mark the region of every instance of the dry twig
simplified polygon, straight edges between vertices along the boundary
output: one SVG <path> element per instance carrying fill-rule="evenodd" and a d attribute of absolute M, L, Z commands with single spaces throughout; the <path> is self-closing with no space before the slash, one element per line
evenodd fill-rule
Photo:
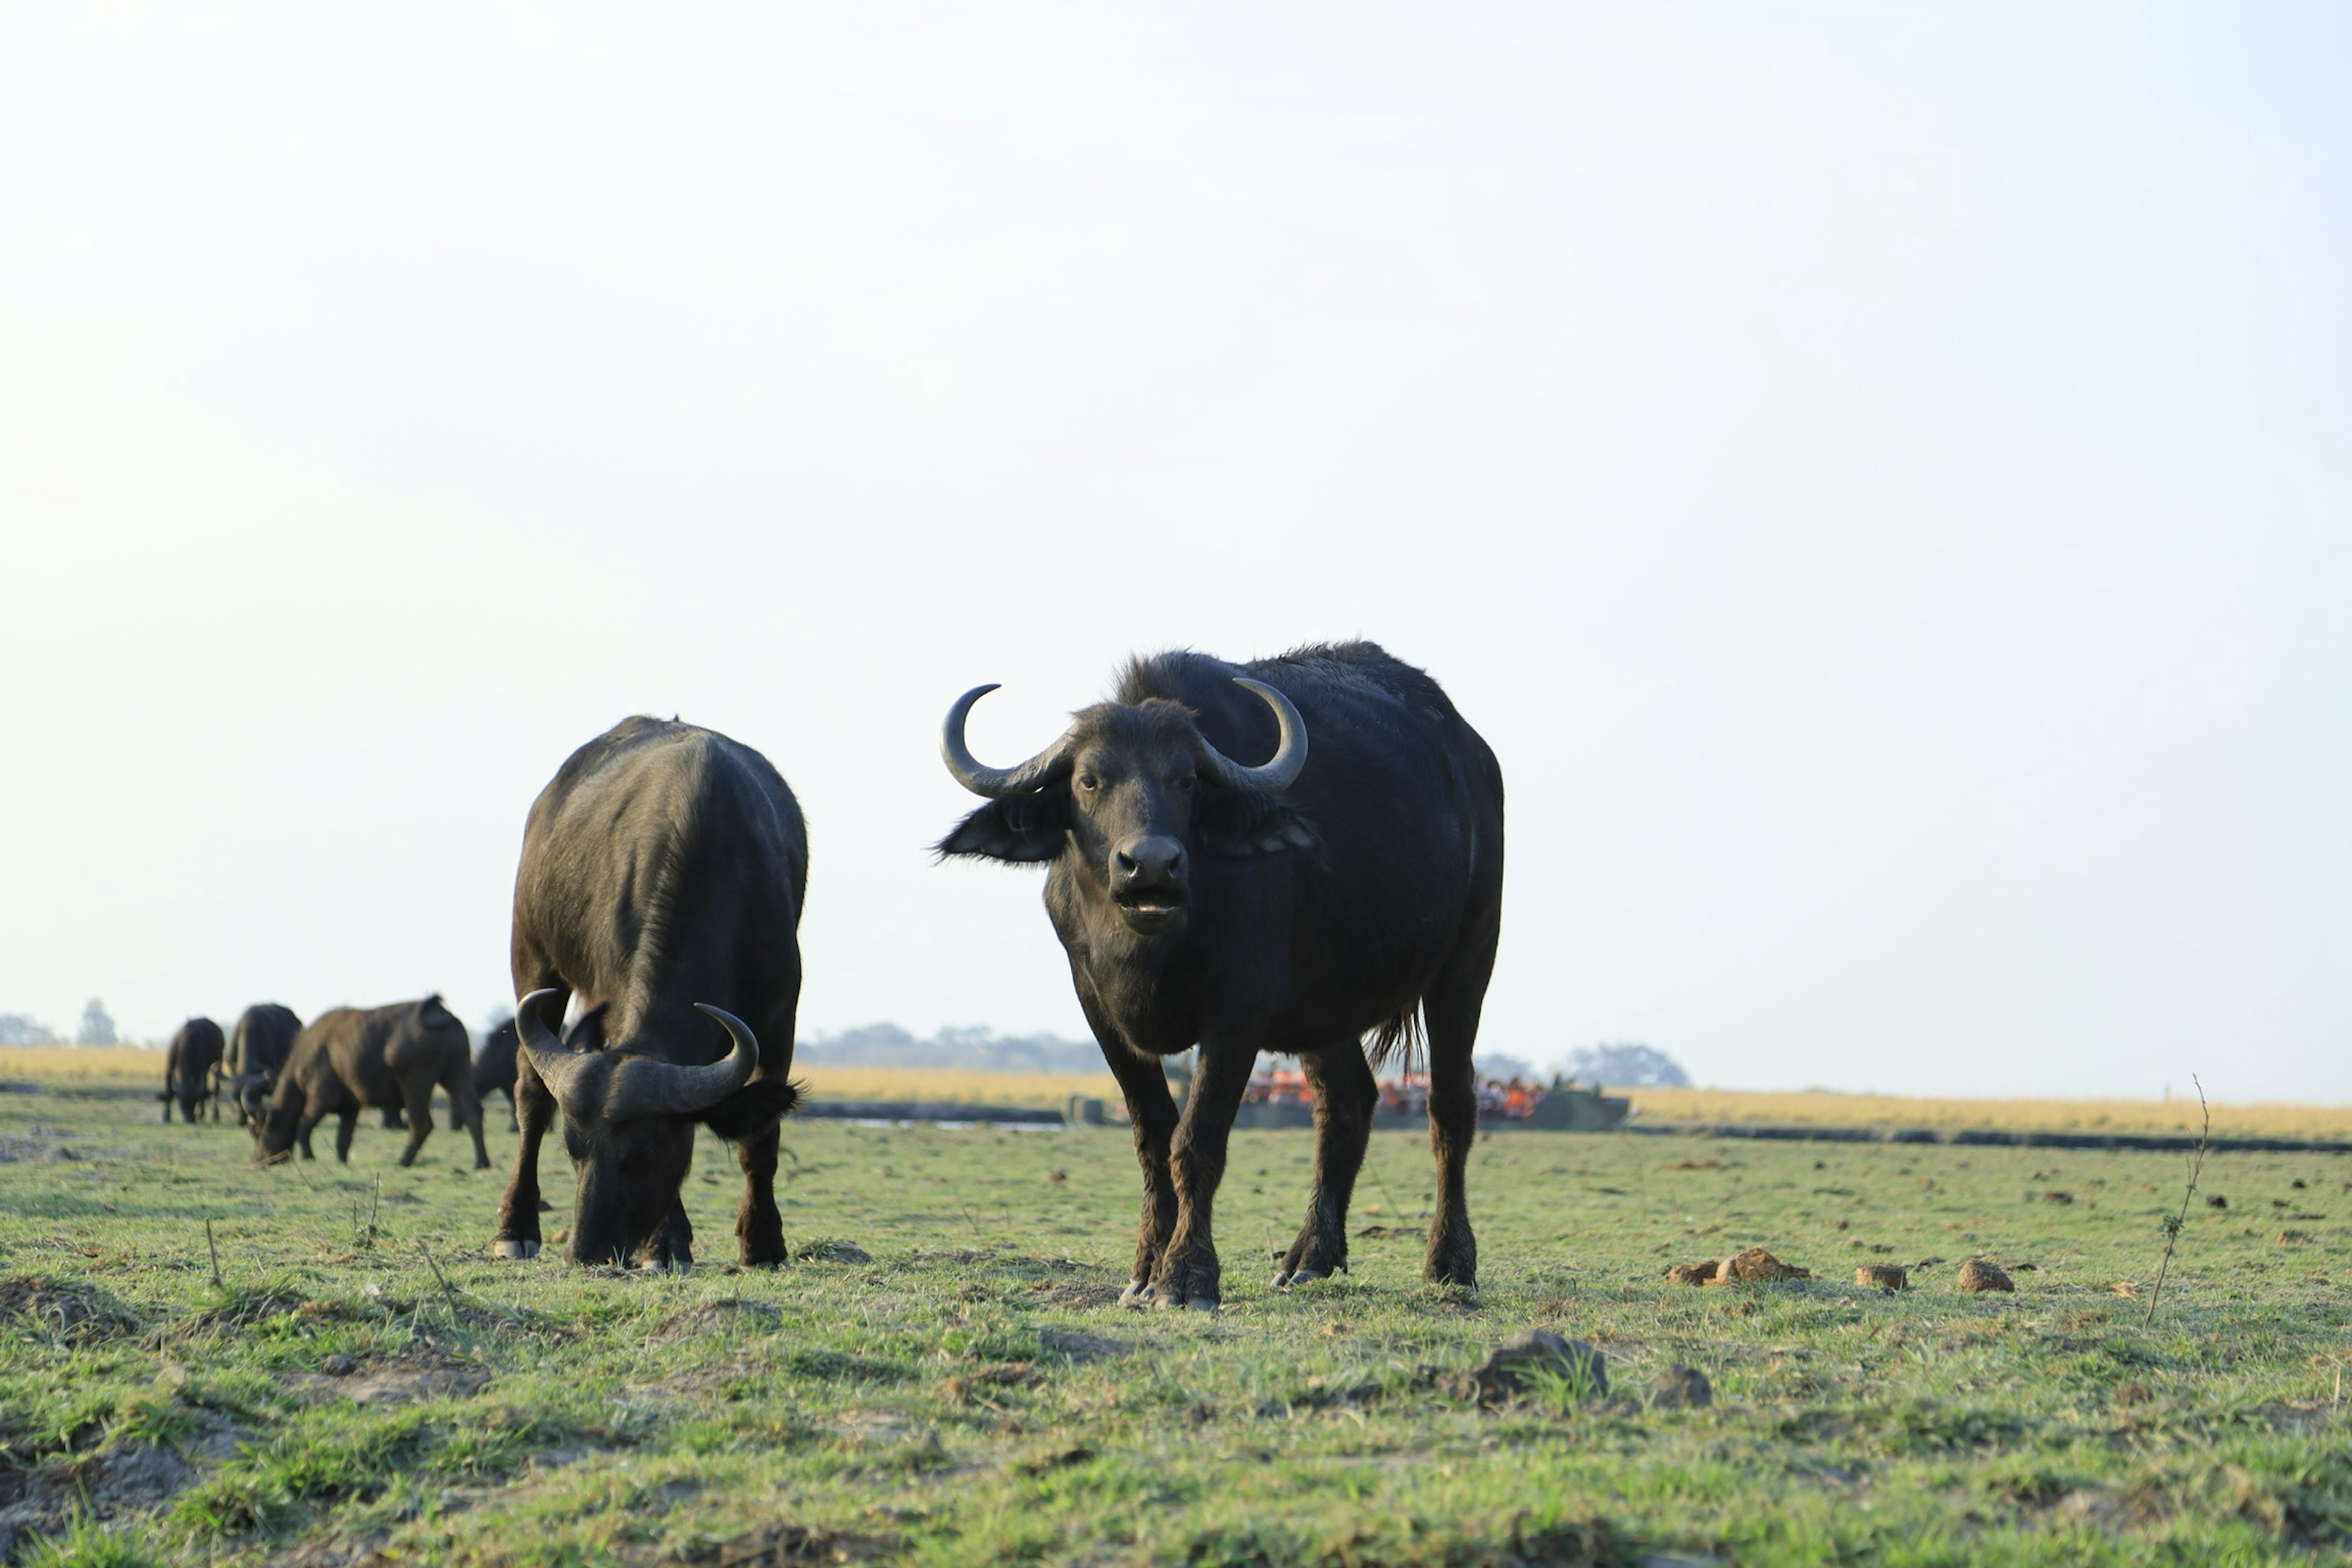
<path fill-rule="evenodd" d="M 2151 1326 L 2179 1236 L 2185 1225 L 2186 1214 L 2197 1190 L 2210 1137 L 2210 1116 L 2200 1080 L 2192 1073 L 2192 1083 L 2197 1087 L 2203 1121 L 2180 1208 L 2174 1215 L 2167 1216 L 2162 1226 L 2164 1244 L 2158 1277 L 2151 1291 L 2143 1327 Z"/>

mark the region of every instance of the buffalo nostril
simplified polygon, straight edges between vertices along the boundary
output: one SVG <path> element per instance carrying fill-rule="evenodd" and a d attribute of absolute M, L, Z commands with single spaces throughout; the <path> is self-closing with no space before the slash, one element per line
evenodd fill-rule
<path fill-rule="evenodd" d="M 1138 870 L 1138 864 L 1134 858 L 1121 850 L 1116 855 L 1117 868 L 1122 873 L 1132 874 Z"/>

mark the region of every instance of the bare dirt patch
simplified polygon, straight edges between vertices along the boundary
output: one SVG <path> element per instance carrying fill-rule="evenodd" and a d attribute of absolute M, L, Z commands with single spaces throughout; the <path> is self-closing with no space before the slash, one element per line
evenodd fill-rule
<path fill-rule="evenodd" d="M 0 1473 L 0 1561 L 11 1561 L 26 1543 L 58 1532 L 79 1512 L 105 1524 L 123 1515 L 151 1511 L 172 1500 L 195 1479 L 196 1468 L 169 1445 L 124 1441 L 90 1457 L 30 1470 Z"/>
<path fill-rule="evenodd" d="M 1077 1331 L 1048 1327 L 1040 1331 L 1040 1342 L 1046 1350 L 1079 1363 L 1124 1357 L 1134 1352 L 1138 1347 L 1134 1342 Z"/>
<path fill-rule="evenodd" d="M 772 1331 L 781 1322 L 781 1311 L 771 1304 L 738 1298 L 719 1298 L 669 1315 L 655 1331 L 656 1337 L 666 1340 L 710 1334 L 739 1329 L 753 1331 Z"/>

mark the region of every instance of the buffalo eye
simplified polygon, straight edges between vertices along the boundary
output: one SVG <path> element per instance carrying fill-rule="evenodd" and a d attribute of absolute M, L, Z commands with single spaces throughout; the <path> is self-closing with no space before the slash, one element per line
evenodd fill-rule
<path fill-rule="evenodd" d="M 1196 773 L 1188 773 L 1176 780 L 1176 787 L 1182 792 L 1190 793 L 1195 790 L 1198 782 Z"/>
<path fill-rule="evenodd" d="M 1076 782 L 1079 788 L 1092 793 L 1098 785 L 1099 780 L 1090 773 L 1079 776 Z"/>

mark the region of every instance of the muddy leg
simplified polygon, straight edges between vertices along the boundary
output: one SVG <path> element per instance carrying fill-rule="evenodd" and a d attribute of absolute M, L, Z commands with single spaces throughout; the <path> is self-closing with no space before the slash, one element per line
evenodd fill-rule
<path fill-rule="evenodd" d="M 1150 1297 L 1156 1307 L 1214 1310 L 1221 1304 L 1221 1266 L 1213 1237 L 1213 1201 L 1224 1170 L 1231 1127 L 1257 1055 L 1256 1044 L 1203 1042 L 1199 1054 L 1198 1071 L 1170 1146 L 1169 1163 L 1178 1203 L 1176 1224 L 1150 1285 Z"/>
<path fill-rule="evenodd" d="M 1360 1044 L 1352 1039 L 1300 1058 L 1316 1100 L 1317 1153 L 1314 1186 L 1303 1227 L 1276 1270 L 1273 1282 L 1276 1288 L 1328 1276 L 1347 1267 L 1346 1221 L 1353 1186 L 1364 1157 L 1380 1090 Z"/>
<path fill-rule="evenodd" d="M 774 1192 L 781 1127 L 773 1126 L 736 1146 L 736 1154 L 746 1181 L 736 1224 L 740 1262 L 749 1267 L 781 1267 L 787 1259 L 781 1214 Z"/>

